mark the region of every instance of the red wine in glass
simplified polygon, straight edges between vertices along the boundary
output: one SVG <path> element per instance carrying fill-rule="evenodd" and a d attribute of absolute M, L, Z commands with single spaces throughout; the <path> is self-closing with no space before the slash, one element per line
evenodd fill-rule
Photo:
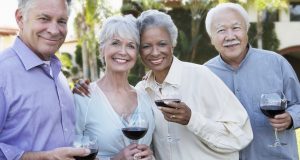
<path fill-rule="evenodd" d="M 287 100 L 284 95 L 283 92 L 275 92 L 271 93 L 261 94 L 260 105 L 260 109 L 264 115 L 270 118 L 274 118 L 276 115 L 284 113 L 287 106 Z M 272 144 L 268 146 L 271 147 L 280 147 L 278 146 L 286 145 L 285 143 L 281 143 L 279 138 L 277 128 L 275 128 L 274 130 L 275 138 L 275 142 Z"/>
<path fill-rule="evenodd" d="M 89 155 L 82 157 L 75 156 L 74 158 L 77 160 L 94 160 L 96 158 L 98 151 L 98 149 L 90 149 L 91 153 Z"/>
<path fill-rule="evenodd" d="M 165 107 L 171 107 L 165 103 L 172 102 L 180 103 L 181 100 L 179 99 L 157 99 L 159 100 L 155 100 L 155 104 L 158 106 Z"/>
<path fill-rule="evenodd" d="M 137 112 L 133 113 L 124 113 L 121 115 L 123 126 L 121 129 L 124 135 L 129 139 L 130 139 L 130 143 L 138 143 L 138 140 L 143 137 L 144 137 L 147 132 L 148 128 L 148 121 L 146 116 L 144 112 Z"/>
<path fill-rule="evenodd" d="M 145 136 L 145 135 L 147 132 L 147 128 L 141 127 L 128 127 L 126 128 L 122 128 L 122 131 L 124 135 L 128 138 L 132 140 L 136 140 L 140 139 Z"/>
<path fill-rule="evenodd" d="M 280 106 L 270 105 L 263 105 L 265 106 L 261 106 L 260 109 L 264 115 L 270 118 L 274 118 L 276 115 L 281 114 L 285 112 L 285 109 Z"/>
<path fill-rule="evenodd" d="M 90 149 L 90 154 L 86 156 L 81 157 L 79 156 L 75 156 L 73 157 L 77 160 L 94 160 L 96 157 L 98 153 L 98 145 L 97 136 L 89 135 L 85 135 L 77 134 L 79 135 L 75 135 L 75 138 L 73 142 L 73 146 L 77 148 L 77 147 L 81 148 L 85 148 Z"/>

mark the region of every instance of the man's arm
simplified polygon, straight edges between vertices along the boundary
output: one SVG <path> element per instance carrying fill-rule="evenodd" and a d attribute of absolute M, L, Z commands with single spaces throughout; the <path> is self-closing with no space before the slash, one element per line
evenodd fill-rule
<path fill-rule="evenodd" d="M 281 67 L 282 67 L 283 85 L 283 91 L 288 101 L 288 107 L 286 111 L 288 112 L 291 117 L 291 124 L 292 124 L 291 128 L 295 128 L 295 129 L 300 127 L 300 86 L 299 81 L 295 72 L 292 67 L 285 58 L 284 58 Z M 290 125 L 286 128 L 289 129 Z"/>
<path fill-rule="evenodd" d="M 25 152 L 24 154 L 24 151 L 15 146 L 9 145 L 5 143 L 0 141 L 0 159 L 3 160 L 11 160 L 15 159 L 28 160 L 58 160 L 73 159 L 74 156 L 85 156 L 89 154 L 90 150 L 86 149 L 69 147 L 59 148 L 50 151 L 32 152 Z M 5 125 L 7 115 L 9 111 L 9 108 L 6 103 L 6 99 L 5 99 L 3 87 L 0 86 L 0 133 L 1 133 Z"/>
<path fill-rule="evenodd" d="M 0 141 L 0 159 L 3 160 L 19 159 L 23 153 L 24 151 L 14 146 L 9 145 L 4 142 L 3 141 L 3 136 Z M 9 111 L 9 106 L 7 106 L 6 98 L 5 98 L 4 94 L 4 90 L 2 86 L 0 84 L 0 136 L 2 131 L 3 133 L 3 129 L 6 123 L 6 119 Z"/>
<path fill-rule="evenodd" d="M 78 156 L 83 157 L 81 156 L 86 156 L 91 153 L 89 149 L 77 148 L 67 147 L 63 147 L 61 148 L 57 148 L 53 150 L 49 151 L 33 152 L 26 152 L 22 155 L 21 160 L 65 160 L 72 159 L 75 157 L 73 156 Z"/>

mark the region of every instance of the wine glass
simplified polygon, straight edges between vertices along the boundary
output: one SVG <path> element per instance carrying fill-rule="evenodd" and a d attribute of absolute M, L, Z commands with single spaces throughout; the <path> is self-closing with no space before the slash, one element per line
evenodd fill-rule
<path fill-rule="evenodd" d="M 260 109 L 264 115 L 270 118 L 274 118 L 276 115 L 284 113 L 287 106 L 287 100 L 282 92 L 275 92 L 271 93 L 261 94 L 260 105 Z M 275 140 L 274 144 L 268 146 L 271 147 L 278 147 L 283 145 L 287 145 L 285 143 L 281 143 L 279 138 L 277 128 L 274 129 L 275 136 Z"/>
<path fill-rule="evenodd" d="M 98 143 L 97 138 L 96 136 L 88 135 L 75 135 L 75 137 L 73 143 L 73 147 L 79 148 L 83 148 L 90 149 L 90 154 L 86 156 L 82 157 L 77 156 L 73 157 L 77 160 L 94 160 L 96 158 L 98 151 Z"/>
<path fill-rule="evenodd" d="M 145 136 L 147 132 L 149 124 L 147 123 L 149 123 L 144 112 L 136 112 L 132 113 L 124 113 L 121 115 L 122 123 L 123 123 L 122 132 L 130 141 L 130 144 L 138 144 L 138 140 Z M 134 160 L 139 159 L 139 157 L 133 156 Z"/>
<path fill-rule="evenodd" d="M 157 106 L 164 107 L 172 107 L 168 105 L 169 102 L 173 102 L 180 103 L 181 101 L 181 96 L 177 89 L 175 87 L 171 86 L 170 86 L 163 89 L 167 89 L 165 90 L 161 89 L 160 87 L 159 92 L 160 93 L 156 93 L 155 98 L 155 103 Z M 168 130 L 168 134 L 166 138 L 167 142 L 172 143 L 176 143 L 181 139 L 177 136 L 176 127 L 176 123 L 171 122 L 167 121 Z M 172 116 L 174 116 L 173 114 Z"/>

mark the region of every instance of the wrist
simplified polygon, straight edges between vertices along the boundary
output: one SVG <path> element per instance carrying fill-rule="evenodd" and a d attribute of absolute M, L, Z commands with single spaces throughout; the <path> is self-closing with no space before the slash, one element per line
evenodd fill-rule
<path fill-rule="evenodd" d="M 51 152 L 50 154 L 49 151 L 42 151 L 40 152 L 26 152 L 22 155 L 21 160 L 55 160 L 52 156 Z"/>
<path fill-rule="evenodd" d="M 41 153 L 41 159 L 44 160 L 55 160 L 53 156 L 53 154 L 51 154 L 51 151 L 44 151 L 42 152 Z"/>

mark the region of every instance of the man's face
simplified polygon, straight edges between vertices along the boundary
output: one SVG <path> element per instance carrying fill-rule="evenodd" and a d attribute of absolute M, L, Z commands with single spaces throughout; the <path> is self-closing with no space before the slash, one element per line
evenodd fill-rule
<path fill-rule="evenodd" d="M 68 9 L 67 4 L 65 0 L 35 0 L 30 8 L 26 12 L 25 14 L 18 10 L 16 12 L 16 19 L 20 29 L 20 33 L 19 35 L 22 41 L 36 54 L 43 60 L 49 60 L 51 55 L 55 53 L 60 47 L 63 43 L 67 34 Z"/>
<path fill-rule="evenodd" d="M 248 37 L 247 33 L 247 29 L 245 21 L 241 15 L 237 11 L 230 9 L 223 9 L 213 16 L 212 20 L 211 31 L 211 41 L 212 43 L 220 54 L 223 60 L 229 64 L 234 67 L 238 67 L 241 62 L 245 56 L 247 52 Z"/>

